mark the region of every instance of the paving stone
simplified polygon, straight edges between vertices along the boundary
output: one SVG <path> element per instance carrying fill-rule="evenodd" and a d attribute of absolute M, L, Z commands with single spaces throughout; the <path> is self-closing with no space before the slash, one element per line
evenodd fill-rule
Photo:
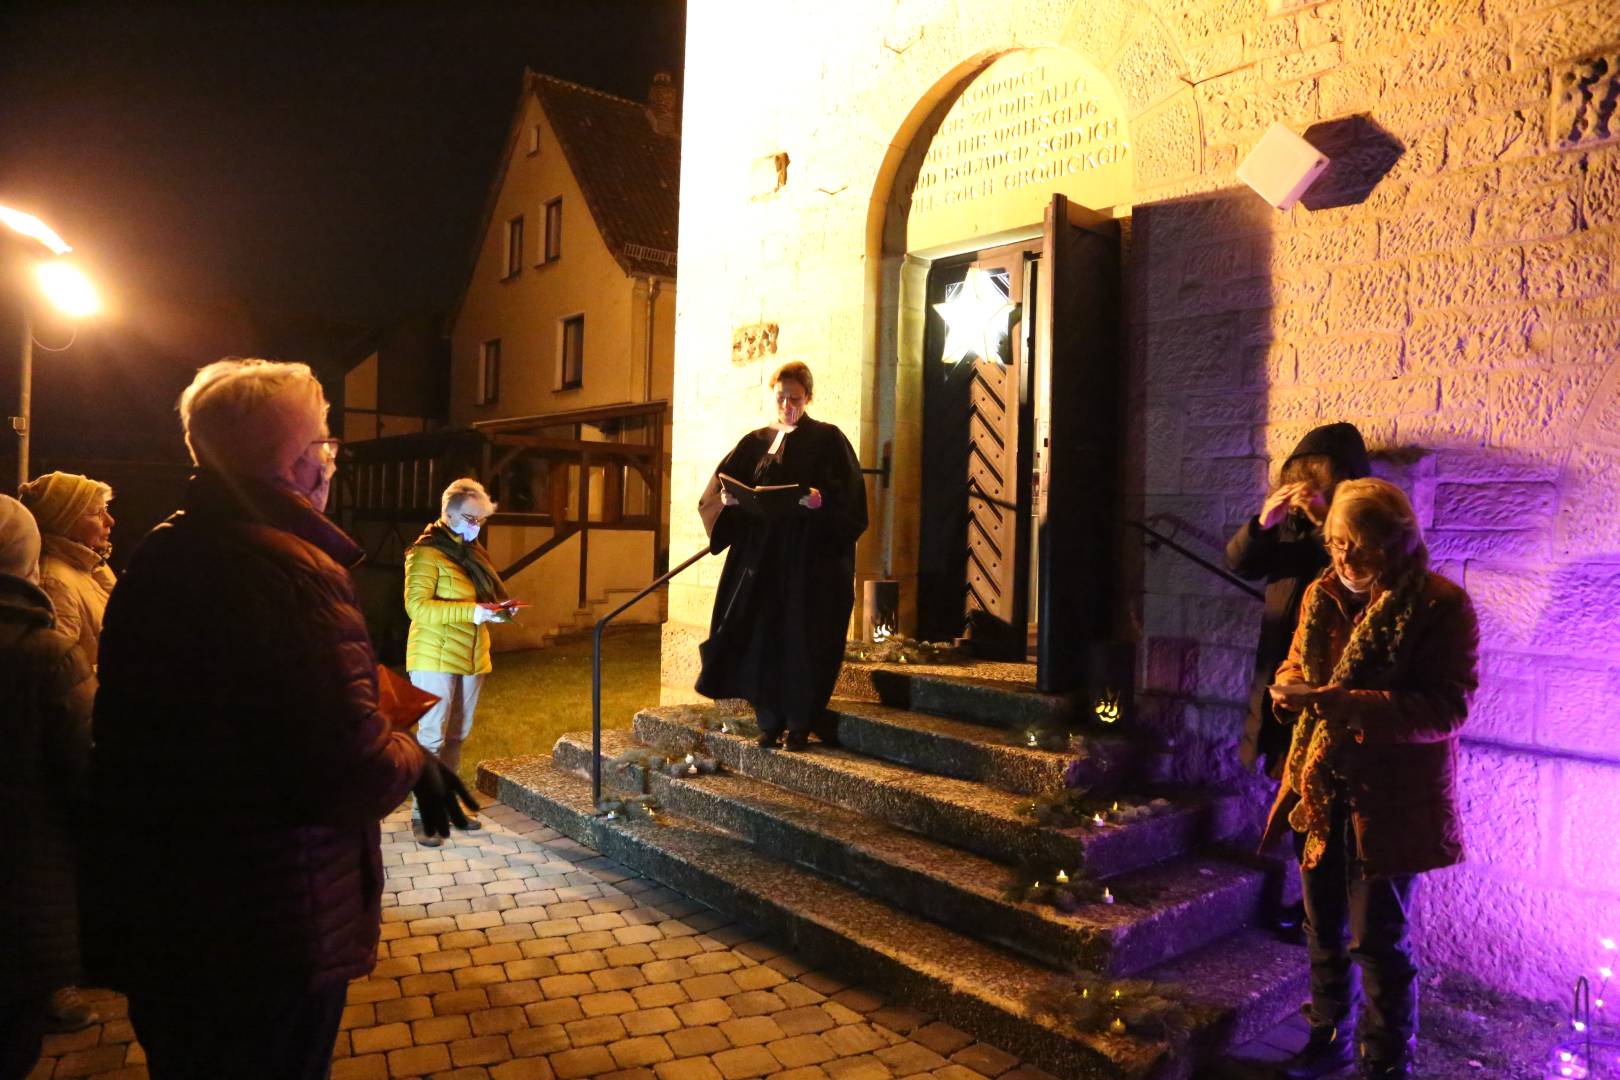
<path fill-rule="evenodd" d="M 904 1007 L 887 1007 L 868 1012 L 867 1018 L 876 1023 L 902 1034 L 908 1034 L 930 1023 L 931 1017 L 915 1009 Z"/>
<path fill-rule="evenodd" d="M 912 1031 L 909 1036 L 914 1040 L 943 1056 L 948 1056 L 974 1042 L 973 1038 L 960 1030 L 942 1022 L 935 1022 Z"/>
<path fill-rule="evenodd" d="M 605 955 L 599 950 L 586 950 L 581 952 L 569 952 L 559 955 L 555 961 L 560 971 L 567 973 L 588 973 L 608 967 Z"/>
<path fill-rule="evenodd" d="M 680 1027 L 679 1019 L 671 1008 L 660 1007 L 649 1009 L 642 1009 L 622 1015 L 622 1020 L 628 1033 L 633 1036 L 639 1036 L 664 1033 Z"/>
<path fill-rule="evenodd" d="M 559 965 L 553 957 L 526 957 L 505 962 L 503 966 L 507 980 L 537 979 L 559 973 Z"/>
<path fill-rule="evenodd" d="M 635 1011 L 638 1007 L 634 998 L 626 991 L 611 991 L 603 993 L 580 995 L 580 1006 L 587 1016 L 592 1016 L 623 1013 Z"/>
<path fill-rule="evenodd" d="M 426 954 L 420 962 L 420 970 L 425 973 L 450 971 L 471 966 L 472 960 L 469 951 L 457 948 Z"/>
<path fill-rule="evenodd" d="M 658 1080 L 723 1080 L 723 1076 L 710 1060 L 703 1058 L 690 1058 L 660 1063 L 653 1068 Z"/>
<path fill-rule="evenodd" d="M 784 1038 L 784 1033 L 780 1027 L 770 1016 L 748 1016 L 726 1021 L 719 1024 L 719 1028 L 733 1047 L 762 1044 Z"/>
<path fill-rule="evenodd" d="M 612 967 L 637 966 L 657 962 L 656 956 L 647 944 L 635 944 L 626 946 L 615 946 L 605 950 L 604 957 Z"/>
<path fill-rule="evenodd" d="M 823 1037 L 840 1057 L 845 1057 L 873 1052 L 889 1045 L 888 1041 L 866 1024 L 849 1024 L 834 1028 L 824 1033 Z"/>
<path fill-rule="evenodd" d="M 438 940 L 430 935 L 425 936 L 417 935 L 412 937 L 391 941 L 389 949 L 391 956 L 396 957 L 429 954 L 439 950 L 441 946 Z"/>
<path fill-rule="evenodd" d="M 491 944 L 473 948 L 471 953 L 473 962 L 478 965 L 495 965 L 523 959 L 523 955 L 520 948 L 514 943 Z"/>
<path fill-rule="evenodd" d="M 580 1078 L 597 1076 L 616 1068 L 611 1055 L 601 1045 L 564 1051 L 550 1055 L 548 1060 L 558 1080 L 576 1080 Z"/>
<path fill-rule="evenodd" d="M 640 986 L 629 991 L 639 1005 L 644 1008 L 651 1008 L 663 1006 L 671 1006 L 688 1001 L 688 997 L 682 987 L 674 982 L 656 985 Z"/>
<path fill-rule="evenodd" d="M 715 1053 L 730 1048 L 729 1042 L 723 1033 L 717 1027 L 705 1026 L 703 1027 L 683 1027 L 667 1033 L 666 1040 L 677 1057 L 690 1057 Z"/>
<path fill-rule="evenodd" d="M 488 1071 L 492 1080 L 554 1080 L 554 1074 L 548 1061 L 544 1058 L 533 1057 L 497 1064 Z"/>
<path fill-rule="evenodd" d="M 621 1068 L 629 1068 L 647 1066 L 674 1058 L 674 1053 L 661 1035 L 648 1035 L 621 1040 L 608 1045 L 608 1049 L 614 1060 Z"/>
<path fill-rule="evenodd" d="M 688 960 L 680 958 L 665 960 L 654 960 L 642 966 L 642 973 L 649 983 L 663 983 L 680 981 L 692 977 L 697 973 Z"/>
<path fill-rule="evenodd" d="M 849 988 L 838 991 L 832 995 L 834 1001 L 852 1010 L 863 1014 L 872 1012 L 882 1007 L 884 1003 L 878 996 L 870 992 L 854 988 Z"/>
<path fill-rule="evenodd" d="M 377 1002 L 401 996 L 401 984 L 393 979 L 369 979 L 350 983 L 345 1000 L 350 1004 Z"/>
<path fill-rule="evenodd" d="M 470 1014 L 473 1031 L 478 1035 L 504 1034 L 527 1026 L 527 1020 L 522 1008 L 516 1005 L 496 1007 Z"/>
<path fill-rule="evenodd" d="M 368 1027 L 376 1023 L 376 1005 L 369 1003 L 346 1005 L 341 1015 L 339 1029 L 346 1030 L 357 1027 Z M 102 1040 L 107 1042 L 124 1041 L 109 1037 Z M 61 1051 L 53 1051 L 51 1056 L 55 1056 Z"/>
<path fill-rule="evenodd" d="M 563 1023 L 583 1018 L 583 1013 L 574 997 L 531 1003 L 525 1007 L 525 1013 L 531 1025 L 537 1026 L 554 1023 Z"/>
<path fill-rule="evenodd" d="M 507 1038 L 515 1055 L 522 1057 L 531 1057 L 556 1053 L 570 1048 L 572 1044 L 562 1024 L 549 1024 L 543 1026 L 526 1028 L 511 1033 Z"/>
<path fill-rule="evenodd" d="M 950 1060 L 954 1063 L 965 1066 L 984 1077 L 997 1077 L 1011 1069 L 1019 1063 L 1017 1058 L 988 1044 L 982 1043 L 975 1043 L 952 1054 Z"/>
<path fill-rule="evenodd" d="M 712 1062 L 726 1080 L 741 1080 L 749 1077 L 766 1076 L 781 1070 L 781 1063 L 763 1046 L 750 1046 L 721 1052 L 713 1055 Z"/>
<path fill-rule="evenodd" d="M 824 1009 L 812 1005 L 795 1008 L 790 1008 L 774 1014 L 774 1020 L 787 1036 L 822 1032 L 836 1025 Z"/>
<path fill-rule="evenodd" d="M 432 1016 L 431 999 L 425 996 L 412 996 L 376 1003 L 376 1020 L 380 1023 L 388 1023 L 402 1021 L 412 1021 Z"/>
<path fill-rule="evenodd" d="M 768 1048 L 785 1067 L 794 1068 L 818 1064 L 832 1059 L 837 1056 L 828 1044 L 819 1035 L 807 1034 L 782 1039 L 768 1044 Z"/>
<path fill-rule="evenodd" d="M 450 1044 L 449 1049 L 453 1063 L 460 1066 L 493 1064 L 508 1060 L 513 1056 L 506 1037 L 499 1035 L 486 1035 L 456 1041 Z"/>
<path fill-rule="evenodd" d="M 499 963 L 489 965 L 480 965 L 459 969 L 453 973 L 456 986 L 461 989 L 473 987 L 480 987 L 506 981 L 506 971 Z"/>
<path fill-rule="evenodd" d="M 383 1052 L 413 1045 L 411 1025 L 402 1022 L 361 1029 L 350 1034 L 354 1054 L 366 1054 L 376 1052 Z"/>
<path fill-rule="evenodd" d="M 472 1033 L 467 1015 L 458 1014 L 449 1016 L 434 1017 L 416 1021 L 410 1026 L 414 1044 L 419 1045 L 448 1042 L 469 1037 Z"/>
<path fill-rule="evenodd" d="M 649 943 L 650 949 L 661 959 L 672 959 L 690 957 L 703 951 L 702 947 L 694 939 L 687 937 L 667 938 L 662 940 Z"/>
<path fill-rule="evenodd" d="M 895 1075 L 883 1062 L 871 1055 L 860 1055 L 852 1057 L 845 1057 L 825 1064 L 824 1069 L 833 1080 L 888 1080 Z"/>
<path fill-rule="evenodd" d="M 744 966 L 742 960 L 732 952 L 723 950 L 711 953 L 704 953 L 692 956 L 689 963 L 693 971 L 699 974 L 712 974 L 734 971 Z"/>
<path fill-rule="evenodd" d="M 67 1078 L 85 1077 L 110 1071 L 125 1064 L 126 1052 L 124 1045 L 92 1046 L 74 1050 L 61 1057 L 52 1076 Z"/>
<path fill-rule="evenodd" d="M 706 1024 L 715 1024 L 731 1018 L 735 1015 L 728 1004 L 722 999 L 708 999 L 700 1001 L 679 1004 L 673 1007 L 681 1021 L 688 1026 L 696 1026 Z"/>
<path fill-rule="evenodd" d="M 576 997 L 595 992 L 595 987 L 587 975 L 579 974 L 559 975 L 540 978 L 540 986 L 543 993 L 549 998 Z"/>
<path fill-rule="evenodd" d="M 389 1075 L 388 1058 L 380 1053 L 361 1057 L 353 1057 L 334 1060 L 331 1067 L 330 1080 L 388 1080 Z"/>
<path fill-rule="evenodd" d="M 786 1009 L 786 1003 L 777 995 L 771 991 L 753 990 L 730 996 L 726 1000 L 736 1014 L 742 1016 L 768 1014 Z"/>
<path fill-rule="evenodd" d="M 486 988 L 491 1005 L 522 1005 L 541 1000 L 542 996 L 537 980 L 529 979 L 517 981 L 511 981 Z"/>
<path fill-rule="evenodd" d="M 391 1077 L 409 1077 L 446 1070 L 451 1066 L 451 1059 L 447 1048 L 439 1043 L 427 1046 L 396 1050 L 387 1055 Z"/>
<path fill-rule="evenodd" d="M 489 1003 L 486 992 L 481 988 L 451 990 L 433 995 L 433 1007 L 436 1015 L 448 1015 L 474 1012 L 487 1008 Z"/>
<path fill-rule="evenodd" d="M 945 1066 L 947 1061 L 935 1052 L 917 1043 L 907 1042 L 894 1046 L 886 1047 L 875 1052 L 876 1056 L 892 1069 L 897 1075 L 905 1076 L 918 1072 L 930 1071 Z"/>
<path fill-rule="evenodd" d="M 590 976 L 597 989 L 602 991 L 625 990 L 646 984 L 645 977 L 637 966 L 622 966 L 614 968 L 607 968 L 591 972 Z"/>
<path fill-rule="evenodd" d="M 594 1017 L 569 1023 L 564 1026 L 572 1047 L 578 1047 L 606 1044 L 625 1038 L 626 1029 L 621 1019 L 615 1015 Z"/>

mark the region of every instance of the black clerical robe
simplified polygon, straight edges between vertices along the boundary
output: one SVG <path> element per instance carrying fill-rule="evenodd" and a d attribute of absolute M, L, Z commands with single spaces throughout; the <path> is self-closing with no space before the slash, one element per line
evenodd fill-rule
<path fill-rule="evenodd" d="M 764 730 L 807 732 L 822 717 L 840 669 L 853 599 L 855 542 L 868 526 L 865 487 L 856 453 L 838 427 L 804 416 L 774 454 L 770 452 L 778 430 L 769 426 L 750 433 L 722 460 L 698 504 L 714 553 L 731 549 L 717 591 L 709 638 L 700 647 L 702 667 L 695 689 L 711 698 L 744 698 L 754 706 Z M 723 504 L 720 473 L 752 485 L 800 484 L 820 491 L 823 501 L 817 510 L 796 506 L 779 517 L 763 518 Z"/>

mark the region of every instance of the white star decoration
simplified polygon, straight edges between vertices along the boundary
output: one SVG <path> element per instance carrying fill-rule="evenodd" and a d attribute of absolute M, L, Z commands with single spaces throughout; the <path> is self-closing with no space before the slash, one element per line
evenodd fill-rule
<path fill-rule="evenodd" d="M 1015 307 L 992 273 L 978 267 L 971 267 L 962 282 L 947 293 L 947 299 L 933 306 L 946 323 L 947 335 L 941 358 L 947 364 L 956 363 L 970 354 L 999 362 L 1001 341 L 1007 335 L 1009 318 Z"/>

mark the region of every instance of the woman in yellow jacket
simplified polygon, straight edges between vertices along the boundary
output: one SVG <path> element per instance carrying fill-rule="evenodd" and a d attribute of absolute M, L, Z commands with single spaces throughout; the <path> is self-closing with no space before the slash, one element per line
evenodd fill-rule
<path fill-rule="evenodd" d="M 508 599 L 506 589 L 485 550 L 475 542 L 483 525 L 496 506 L 480 482 L 469 478 L 453 481 L 441 495 L 441 518 L 427 527 L 405 554 L 404 604 L 411 623 L 408 636 L 406 666 L 411 683 L 441 699 L 419 720 L 418 743 L 452 770 L 459 770 L 461 747 L 470 730 L 485 675 L 491 670 L 489 633 L 484 624 L 508 617 L 500 604 Z M 426 846 L 438 846 L 442 840 L 415 829 L 418 842 Z M 468 830 L 481 827 L 477 819 L 469 814 Z"/>

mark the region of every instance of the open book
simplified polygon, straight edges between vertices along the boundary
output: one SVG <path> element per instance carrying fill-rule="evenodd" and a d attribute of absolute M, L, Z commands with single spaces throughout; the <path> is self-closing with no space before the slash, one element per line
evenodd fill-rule
<path fill-rule="evenodd" d="M 761 517 L 775 517 L 790 513 L 798 507 L 798 501 L 805 493 L 803 486 L 798 484 L 751 486 L 721 472 L 718 477 L 727 493 L 737 500 L 738 506 L 746 513 Z"/>

